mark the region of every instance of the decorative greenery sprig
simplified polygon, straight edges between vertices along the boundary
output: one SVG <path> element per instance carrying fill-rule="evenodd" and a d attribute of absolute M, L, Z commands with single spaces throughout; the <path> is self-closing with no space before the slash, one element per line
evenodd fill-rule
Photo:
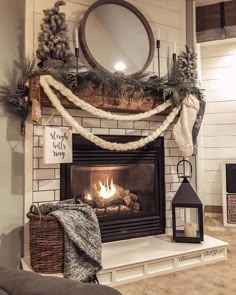
<path fill-rule="evenodd" d="M 35 65 L 35 60 L 26 59 L 21 63 L 15 63 L 16 68 L 16 72 L 18 72 L 18 75 L 14 83 L 9 83 L 9 85 L 4 83 L 0 86 L 0 102 L 3 102 L 9 111 L 15 114 L 20 117 L 24 121 L 28 114 L 28 108 L 29 104 L 28 99 L 28 94 L 29 90 L 27 85 L 26 85 L 28 81 L 32 76 L 36 72 L 34 71 Z"/>

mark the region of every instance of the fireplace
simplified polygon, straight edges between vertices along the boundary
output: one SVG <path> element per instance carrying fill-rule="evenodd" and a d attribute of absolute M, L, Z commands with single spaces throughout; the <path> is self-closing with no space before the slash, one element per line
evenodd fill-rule
<path fill-rule="evenodd" d="M 145 236 L 163 234 L 165 231 L 165 206 L 164 163 L 164 138 L 160 138 L 141 149 L 124 152 L 120 152 L 104 150 L 96 146 L 82 137 L 75 134 L 73 137 L 73 163 L 69 164 L 61 164 L 61 200 L 74 197 L 90 205 L 96 213 L 99 221 L 103 242 L 133 238 Z M 133 136 L 103 136 L 104 139 L 114 142 L 124 143 L 125 142 L 138 140 L 141 137 Z"/>

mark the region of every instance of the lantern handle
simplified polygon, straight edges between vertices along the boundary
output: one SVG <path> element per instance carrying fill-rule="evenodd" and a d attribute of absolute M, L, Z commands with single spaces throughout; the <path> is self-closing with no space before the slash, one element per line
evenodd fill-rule
<path fill-rule="evenodd" d="M 187 160 L 185 159 L 181 160 L 177 165 L 177 174 L 179 179 L 184 178 L 189 178 L 191 180 L 193 172 L 192 164 Z M 186 176 L 186 170 L 185 163 L 188 163 L 190 167 L 190 175 L 188 176 Z M 183 175 L 180 175 L 179 170 L 180 164 L 182 164 L 183 162 L 183 169 L 184 167 Z"/>

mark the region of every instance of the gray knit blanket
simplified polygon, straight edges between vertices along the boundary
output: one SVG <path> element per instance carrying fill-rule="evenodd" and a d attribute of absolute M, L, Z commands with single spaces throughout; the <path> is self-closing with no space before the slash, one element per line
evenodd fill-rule
<path fill-rule="evenodd" d="M 48 214 L 52 215 L 58 219 L 64 229 L 65 237 L 64 275 L 64 277 L 82 282 L 89 282 L 95 276 L 98 271 L 102 269 L 101 262 L 101 238 L 99 224 L 96 215 L 91 207 L 83 203 L 77 203 L 74 198 L 73 199 L 56 203 L 49 203 L 40 205 L 40 211 L 44 214 Z"/>

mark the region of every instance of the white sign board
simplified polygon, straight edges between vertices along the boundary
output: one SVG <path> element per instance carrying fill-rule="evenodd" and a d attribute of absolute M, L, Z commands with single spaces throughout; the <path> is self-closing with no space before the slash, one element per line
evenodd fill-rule
<path fill-rule="evenodd" d="M 66 163 L 71 163 L 72 161 L 72 131 L 70 128 L 64 127 L 45 127 L 44 130 L 44 162 L 45 164 Z"/>

